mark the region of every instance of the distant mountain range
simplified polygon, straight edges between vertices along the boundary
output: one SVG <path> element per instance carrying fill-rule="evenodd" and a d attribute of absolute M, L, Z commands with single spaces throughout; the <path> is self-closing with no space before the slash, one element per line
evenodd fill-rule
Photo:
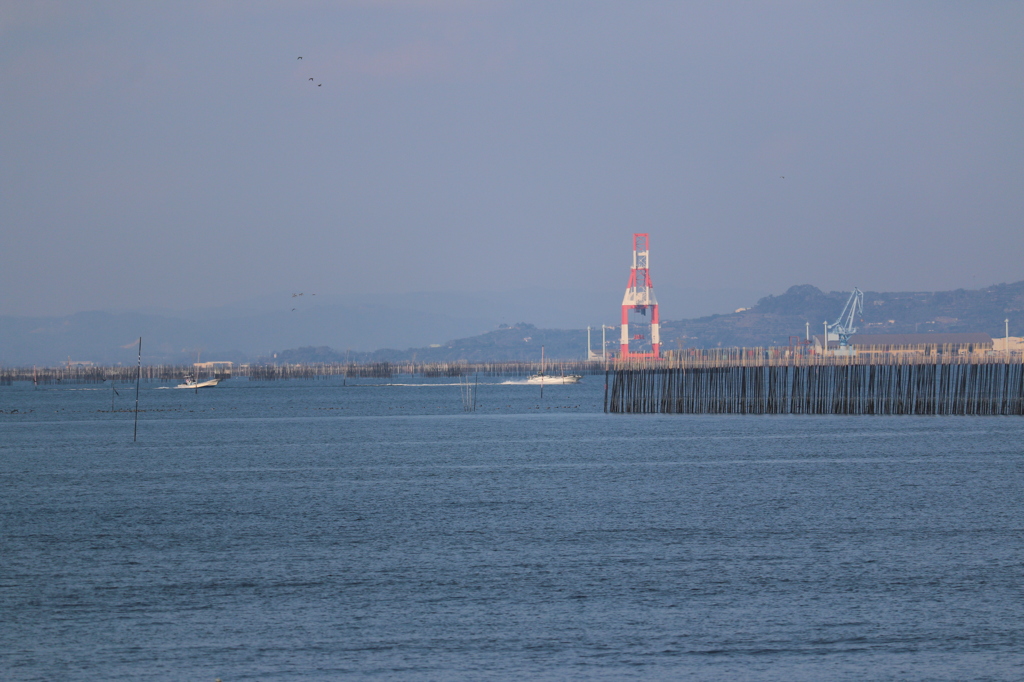
<path fill-rule="evenodd" d="M 137 339 L 143 337 L 143 360 L 148 364 L 178 364 L 204 360 L 229 360 L 239 362 L 271 355 L 276 348 L 287 348 L 312 343 L 346 344 L 349 340 L 366 341 L 379 345 L 396 342 L 412 345 L 458 330 L 467 335 L 490 325 L 482 321 L 443 315 L 433 315 L 414 310 L 383 309 L 371 306 L 322 306 L 312 314 L 307 310 L 263 312 L 239 316 L 168 317 L 160 314 L 91 312 L 51 318 L 0 317 L 0 363 L 8 365 L 50 365 L 73 361 L 87 361 L 104 364 L 133 364 L 136 360 Z"/>
<path fill-rule="evenodd" d="M 595 312 L 599 304 L 614 311 L 618 299 L 579 294 L 551 311 L 550 298 L 534 291 L 517 297 L 461 297 L 453 294 L 415 295 L 383 301 L 319 298 L 314 305 L 311 294 L 242 308 L 215 309 L 191 314 L 91 312 L 59 317 L 0 317 L 0 365 L 55 365 L 69 360 L 111 364 L 134 363 L 137 338 L 143 336 L 143 361 L 150 364 L 213 360 L 284 362 L 399 361 L 475 361 L 538 360 L 543 345 L 548 359 L 580 359 L 586 356 L 587 330 L 547 328 L 530 323 L 501 322 L 497 315 L 515 314 L 529 320 L 527 311 L 544 309 L 543 322 L 563 319 L 575 323 L 592 317 L 608 319 L 609 315 Z M 998 338 L 1004 334 L 1004 319 L 1009 319 L 1011 336 L 1024 333 L 1024 281 L 979 289 L 936 292 L 865 292 L 861 333 L 984 332 Z M 812 334 L 820 333 L 823 321 L 835 321 L 850 292 L 824 292 L 811 285 L 798 285 L 780 295 L 761 298 L 754 306 L 736 312 L 662 322 L 663 349 L 784 345 L 793 337 L 803 338 L 808 322 Z M 596 351 L 600 346 L 600 328 L 596 326 L 591 340 Z M 609 349 L 617 348 L 616 331 L 608 331 Z M 737 293 L 719 296 L 724 303 Z"/>
<path fill-rule="evenodd" d="M 857 326 L 862 333 L 883 334 L 945 332 L 984 332 L 994 337 L 1003 336 L 1005 319 L 1009 319 L 1011 334 L 1021 335 L 1024 330 L 1024 281 L 1015 283 L 995 285 L 984 289 L 935 292 L 864 293 L 864 316 Z M 824 321 L 835 322 L 851 292 L 824 292 L 811 285 L 798 285 L 777 296 L 763 297 L 752 308 L 687 320 L 663 321 L 660 329 L 664 350 L 742 346 L 750 347 L 788 345 L 791 337 L 804 338 L 808 324 L 812 335 L 821 333 Z M 485 361 L 538 360 L 542 344 L 548 357 L 554 359 L 581 359 L 586 356 L 587 330 L 539 329 L 532 325 L 522 323 L 475 336 L 453 340 L 439 346 L 400 351 L 387 349 L 349 356 L 356 361 L 394 361 L 416 359 L 420 361 Z M 346 356 L 325 348 L 305 348 L 278 352 L 277 362 L 316 362 L 343 361 Z M 592 332 L 593 349 L 600 350 L 600 329 Z M 609 332 L 609 350 L 617 349 L 616 332 Z"/>
<path fill-rule="evenodd" d="M 54 365 L 72 360 L 106 364 L 135 363 L 137 338 L 143 336 L 143 361 L 152 364 L 178 364 L 203 360 L 247 361 L 272 356 L 275 351 L 303 346 L 328 346 L 344 356 L 348 349 L 367 352 L 380 348 L 414 348 L 469 337 L 524 319 L 542 327 L 579 328 L 615 319 L 621 290 L 557 290 L 530 288 L 503 292 L 472 291 L 329 295 L 307 291 L 284 292 L 221 307 L 187 311 L 150 310 L 117 312 L 85 312 L 61 316 L 0 316 L 0 364 L 11 366 Z M 740 289 L 668 289 L 662 292 L 672 305 L 663 309 L 691 314 L 706 314 L 755 300 L 759 293 Z"/>
<path fill-rule="evenodd" d="M 1000 284 L 977 290 L 959 290 L 936 292 L 864 292 L 864 315 L 858 326 L 860 333 L 889 334 L 939 332 L 984 332 L 994 337 L 1004 336 L 1004 320 L 1009 319 L 1011 334 L 1021 335 L 1024 330 L 1024 281 L 1011 284 Z M 662 336 L 666 347 L 767 346 L 788 344 L 790 336 L 805 336 L 805 323 L 810 323 L 810 333 L 821 335 L 824 321 L 835 322 L 851 292 L 824 292 L 811 285 L 792 286 L 782 295 L 764 297 L 752 308 L 731 314 L 668 322 L 663 324 Z"/>

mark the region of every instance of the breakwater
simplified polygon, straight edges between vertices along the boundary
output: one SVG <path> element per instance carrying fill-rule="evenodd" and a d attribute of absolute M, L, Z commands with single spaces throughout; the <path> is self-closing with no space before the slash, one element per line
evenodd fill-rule
<path fill-rule="evenodd" d="M 141 375 L 142 382 L 162 382 L 179 381 L 189 373 L 199 381 L 215 377 L 223 379 L 235 377 L 256 381 L 271 381 L 295 379 L 366 378 L 386 379 L 396 376 L 419 376 L 427 378 L 478 376 L 527 376 L 543 370 L 552 375 L 565 374 L 600 375 L 611 367 L 637 369 L 653 367 L 675 367 L 711 363 L 744 361 L 754 357 L 782 357 L 788 349 L 730 348 L 726 349 L 691 349 L 672 357 L 660 360 L 634 359 L 624 361 L 548 360 L 545 364 L 538 361 L 469 361 L 421 362 L 417 361 L 278 364 L 274 363 L 246 363 L 214 369 L 190 364 L 142 364 Z M 135 381 L 137 368 L 134 364 L 113 366 L 72 364 L 43 367 L 0 367 L 0 385 L 9 385 L 15 382 L 31 382 L 38 385 L 59 384 L 93 384 L 108 381 L 126 383 Z"/>
<path fill-rule="evenodd" d="M 386 379 L 404 375 L 431 378 L 477 376 L 527 376 L 543 370 L 552 375 L 565 374 L 595 375 L 605 373 L 609 368 L 632 369 L 703 366 L 707 364 L 749 362 L 756 358 L 766 358 L 772 361 L 807 351 L 790 348 L 723 348 L 719 349 L 689 349 L 677 352 L 671 351 L 665 359 L 595 360 L 549 360 L 545 363 L 534 361 L 469 361 L 419 362 L 413 361 L 280 364 L 256 362 L 213 368 L 204 365 L 182 364 L 142 364 L 141 375 L 142 382 L 164 382 L 179 381 L 189 373 L 199 381 L 211 378 L 244 378 L 255 381 L 271 381 L 295 379 L 366 378 Z M 38 385 L 59 384 L 93 384 L 111 381 L 118 383 L 135 382 L 137 369 L 134 364 L 113 366 L 70 364 L 45 367 L 0 367 L 0 385 L 9 385 L 15 382 L 31 382 Z"/>
<path fill-rule="evenodd" d="M 930 353 L 879 354 L 854 356 L 823 356 L 792 348 L 691 349 L 661 360 L 595 361 L 549 361 L 543 368 L 550 374 L 605 375 L 605 411 L 623 413 L 844 414 L 1024 415 L 1024 367 L 1021 354 L 983 353 L 959 353 L 957 349 L 941 347 Z M 397 376 L 445 377 L 526 376 L 542 370 L 540 362 L 422 362 L 275 364 L 245 364 L 216 370 L 194 365 L 142 365 L 142 382 L 177 383 L 190 373 L 199 381 L 215 377 L 255 381 L 353 379 L 389 380 Z M 38 385 L 63 384 L 134 383 L 139 368 L 132 366 L 68 366 L 0 369 L 0 386 L 25 381 Z"/>
<path fill-rule="evenodd" d="M 144 382 L 175 382 L 190 374 L 200 381 L 210 378 L 240 378 L 256 381 L 272 381 L 296 379 L 323 380 L 334 378 L 360 378 L 389 379 L 395 376 L 419 376 L 429 378 L 479 376 L 524 376 L 541 371 L 542 365 L 538 362 L 441 362 L 437 363 L 391 362 L 370 363 L 246 364 L 212 370 L 191 365 L 142 365 L 140 379 Z M 15 382 L 30 382 L 37 385 L 82 384 L 96 384 L 110 381 L 120 384 L 134 383 L 138 369 L 134 366 L 85 366 L 73 365 L 50 367 L 0 367 L 0 385 L 10 385 Z M 565 374 L 599 374 L 605 371 L 605 365 L 598 362 L 548 362 L 543 368 L 551 375 Z"/>
<path fill-rule="evenodd" d="M 1024 367 L 1019 359 L 977 356 L 876 358 L 800 356 L 782 359 L 765 357 L 694 363 L 689 366 L 614 369 L 608 374 L 605 411 L 619 413 L 892 415 L 1024 415 Z"/>

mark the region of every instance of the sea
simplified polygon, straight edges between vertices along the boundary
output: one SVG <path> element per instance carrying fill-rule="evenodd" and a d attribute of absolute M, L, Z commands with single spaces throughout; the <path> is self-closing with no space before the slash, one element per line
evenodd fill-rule
<path fill-rule="evenodd" d="M 757 680 L 1024 680 L 1024 419 L 1016 417 L 629 415 L 603 413 L 604 376 L 586 376 L 580 384 L 539 387 L 483 374 L 476 377 L 253 382 L 237 378 L 198 392 L 142 383 L 137 399 L 134 385 L 0 386 L 0 677 L 4 680 Z"/>

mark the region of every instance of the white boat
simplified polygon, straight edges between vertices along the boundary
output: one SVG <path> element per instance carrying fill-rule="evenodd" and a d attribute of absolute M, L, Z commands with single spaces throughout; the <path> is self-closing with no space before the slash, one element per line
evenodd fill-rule
<path fill-rule="evenodd" d="M 582 377 L 581 375 L 566 375 L 563 373 L 559 375 L 550 375 L 545 372 L 544 353 L 544 348 L 542 345 L 541 356 L 541 370 L 536 374 L 529 376 L 526 381 L 527 384 L 538 385 L 543 385 L 572 384 L 579 383 Z"/>
<path fill-rule="evenodd" d="M 180 389 L 195 389 L 216 386 L 221 380 L 216 378 L 201 382 L 196 382 L 192 374 L 187 374 L 184 378 L 184 382 L 174 387 Z"/>
<path fill-rule="evenodd" d="M 581 375 L 549 375 L 542 372 L 534 375 L 529 376 L 526 380 L 526 384 L 543 385 L 574 384 L 579 383 L 582 377 Z"/>

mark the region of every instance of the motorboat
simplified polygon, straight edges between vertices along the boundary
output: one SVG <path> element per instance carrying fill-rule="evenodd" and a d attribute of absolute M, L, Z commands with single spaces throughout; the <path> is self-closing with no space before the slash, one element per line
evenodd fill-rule
<path fill-rule="evenodd" d="M 187 374 L 184 378 L 184 382 L 176 386 L 177 389 L 194 389 L 217 386 L 220 381 L 219 377 L 201 382 L 197 382 L 192 374 Z"/>

